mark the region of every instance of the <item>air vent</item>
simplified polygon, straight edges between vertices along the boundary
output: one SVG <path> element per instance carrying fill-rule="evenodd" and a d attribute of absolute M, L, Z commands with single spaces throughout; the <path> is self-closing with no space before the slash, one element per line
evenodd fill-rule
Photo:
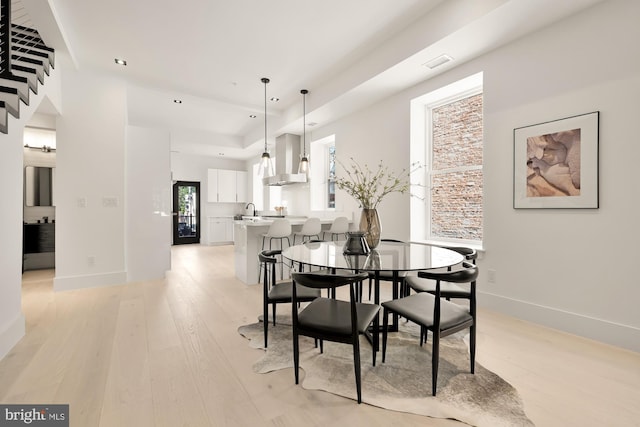
<path fill-rule="evenodd" d="M 434 69 L 446 63 L 451 61 L 453 59 L 450 55 L 443 54 L 423 64 L 425 66 L 431 69 Z"/>

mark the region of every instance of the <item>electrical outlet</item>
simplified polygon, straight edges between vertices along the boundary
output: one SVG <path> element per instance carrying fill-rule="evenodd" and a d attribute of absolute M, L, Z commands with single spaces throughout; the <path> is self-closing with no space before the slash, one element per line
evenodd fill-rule
<path fill-rule="evenodd" d="M 95 266 L 95 256 L 88 256 L 87 258 L 87 262 L 88 266 Z"/>
<path fill-rule="evenodd" d="M 496 283 L 496 270 L 492 269 L 489 269 L 487 270 L 488 274 L 488 283 Z"/>

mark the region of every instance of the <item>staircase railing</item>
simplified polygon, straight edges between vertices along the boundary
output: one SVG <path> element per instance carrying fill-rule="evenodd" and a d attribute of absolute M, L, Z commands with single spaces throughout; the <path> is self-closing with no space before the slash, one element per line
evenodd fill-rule
<path fill-rule="evenodd" d="M 11 39 L 11 5 L 10 0 L 0 0 L 0 76 L 4 76 L 10 74 Z"/>
<path fill-rule="evenodd" d="M 11 22 L 11 0 L 0 0 L 0 132 L 8 133 L 8 115 L 19 118 L 20 114 L 20 104 L 29 105 L 29 96 L 30 92 L 37 94 L 39 85 L 44 84 L 45 75 L 49 75 L 50 68 L 54 66 L 54 50 L 44 44 L 37 30 L 20 25 Z"/>

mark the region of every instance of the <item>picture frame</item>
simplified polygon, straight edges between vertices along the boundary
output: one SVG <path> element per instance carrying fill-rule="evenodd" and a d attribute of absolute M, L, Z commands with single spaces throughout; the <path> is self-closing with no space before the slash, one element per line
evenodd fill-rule
<path fill-rule="evenodd" d="M 514 163 L 513 186 L 513 209 L 599 209 L 599 111 L 588 113 L 522 127 L 514 128 Z"/>

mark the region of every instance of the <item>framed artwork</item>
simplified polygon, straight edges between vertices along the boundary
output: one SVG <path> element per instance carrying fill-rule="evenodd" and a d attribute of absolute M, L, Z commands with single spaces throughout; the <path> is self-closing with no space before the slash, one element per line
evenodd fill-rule
<path fill-rule="evenodd" d="M 599 111 L 514 129 L 514 209 L 524 209 L 560 208 L 565 209 L 593 209 L 599 207 L 599 173 L 598 169 L 599 121 Z"/>

